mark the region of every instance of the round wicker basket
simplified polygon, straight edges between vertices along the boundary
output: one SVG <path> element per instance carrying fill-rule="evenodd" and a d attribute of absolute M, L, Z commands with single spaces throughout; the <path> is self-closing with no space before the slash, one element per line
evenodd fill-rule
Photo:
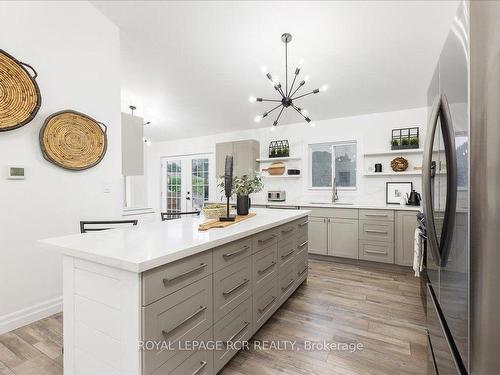
<path fill-rule="evenodd" d="M 74 170 L 82 170 L 90 168 L 98 164 L 103 158 L 106 152 L 107 146 L 106 125 L 99 122 L 84 114 L 70 110 L 66 110 L 50 115 L 45 121 L 40 131 L 39 139 L 42 152 L 46 160 L 65 169 Z"/>
<path fill-rule="evenodd" d="M 405 171 L 408 167 L 408 160 L 402 157 L 397 157 L 391 161 L 391 168 L 396 172 L 400 172 Z"/>
<path fill-rule="evenodd" d="M 4 51 L 0 49 L 0 131 L 6 131 L 18 128 L 30 122 L 35 116 L 41 105 L 41 97 L 38 85 L 35 80 L 37 76 L 36 71 L 29 65 L 19 61 Z M 26 68 L 28 68 L 32 71 L 33 75 L 30 74 Z"/>

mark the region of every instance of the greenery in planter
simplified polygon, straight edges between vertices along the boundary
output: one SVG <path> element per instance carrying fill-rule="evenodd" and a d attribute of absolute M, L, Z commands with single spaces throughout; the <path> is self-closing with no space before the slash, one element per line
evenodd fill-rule
<path fill-rule="evenodd" d="M 402 138 L 401 142 L 403 146 L 405 146 L 409 145 L 409 141 L 410 142 L 408 138 Z"/>
<path fill-rule="evenodd" d="M 263 189 L 263 185 L 260 175 L 253 175 L 233 176 L 232 185 L 232 195 L 248 196 L 249 194 L 259 192 Z M 217 185 L 223 192 L 225 187 L 225 186 L 223 177 L 220 177 Z"/>
<path fill-rule="evenodd" d="M 414 137 L 410 138 L 410 145 L 414 145 L 418 146 L 419 141 L 418 138 Z"/>
<path fill-rule="evenodd" d="M 398 146 L 399 146 L 399 141 L 398 139 L 394 139 L 391 141 L 391 145 L 395 147 Z"/>

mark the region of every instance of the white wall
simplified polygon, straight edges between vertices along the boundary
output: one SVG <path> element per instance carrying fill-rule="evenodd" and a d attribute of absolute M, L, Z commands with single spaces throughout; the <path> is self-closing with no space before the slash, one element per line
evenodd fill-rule
<path fill-rule="evenodd" d="M 148 150 L 149 205 L 158 210 L 160 206 L 160 188 L 161 184 L 160 167 L 160 157 L 201 153 L 215 153 L 215 144 L 219 142 L 248 139 L 256 139 L 260 141 L 261 157 L 266 157 L 270 140 L 288 139 L 290 143 L 290 152 L 292 156 L 301 156 L 301 160 L 297 162 L 290 162 L 289 166 L 301 169 L 303 176 L 299 179 L 264 179 L 265 187 L 263 192 L 255 195 L 254 200 L 265 200 L 265 190 L 287 190 L 287 201 L 324 201 L 330 199 L 332 193 L 308 189 L 308 144 L 357 140 L 357 191 L 339 191 L 339 199 L 364 203 L 385 204 L 385 182 L 390 181 L 412 181 L 417 191 L 421 191 L 420 177 L 368 177 L 362 176 L 368 167 L 376 162 L 384 162 L 384 171 L 389 171 L 388 162 L 395 157 L 363 158 L 364 153 L 390 150 L 391 129 L 402 127 L 419 126 L 421 130 L 420 146 L 423 147 L 427 122 L 427 107 L 420 108 L 319 121 L 314 129 L 303 123 L 279 126 L 272 132 L 267 128 L 260 128 L 224 133 L 208 136 L 184 139 L 167 142 L 153 143 Z M 410 163 L 409 170 L 416 166 L 421 166 L 421 156 L 408 157 Z M 212 200 L 219 195 L 217 190 L 215 195 L 210 194 Z"/>
<path fill-rule="evenodd" d="M 42 251 L 34 245 L 37 239 L 79 232 L 79 219 L 115 218 L 121 215 L 122 197 L 120 129 L 120 61 L 119 30 L 88 2 L 14 2 L 0 2 L 0 47 L 15 57 L 32 65 L 39 73 L 38 82 L 42 97 L 42 106 L 35 119 L 20 129 L 0 133 L 0 333 L 61 309 L 62 279 L 62 257 L 56 254 Z M 66 171 L 43 160 L 38 141 L 39 130 L 47 116 L 62 109 L 73 109 L 86 113 L 108 125 L 108 151 L 102 162 L 94 168 L 79 172 Z M 10 164 L 26 166 L 28 179 L 21 181 L 6 180 L 5 167 Z"/>

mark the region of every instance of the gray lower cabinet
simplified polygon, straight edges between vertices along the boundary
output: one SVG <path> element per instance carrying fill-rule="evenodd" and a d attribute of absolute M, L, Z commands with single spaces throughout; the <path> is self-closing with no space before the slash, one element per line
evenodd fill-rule
<path fill-rule="evenodd" d="M 170 344 L 167 349 L 160 347 L 142 352 L 142 366 L 144 375 L 183 374 L 209 375 L 218 373 L 241 348 L 241 341 L 246 341 L 259 329 L 306 279 L 308 271 L 308 231 L 310 223 L 306 217 L 218 247 L 142 273 L 142 340 Z M 185 350 L 185 345 L 194 341 L 217 343 L 217 348 L 210 350 Z"/>
<path fill-rule="evenodd" d="M 356 219 L 328 218 L 328 255 L 347 258 L 358 259 L 358 220 Z"/>
<path fill-rule="evenodd" d="M 359 259 L 378 262 L 389 263 L 394 263 L 394 242 L 387 242 L 368 240 L 359 240 Z"/>
<path fill-rule="evenodd" d="M 308 236 L 309 240 L 308 249 L 309 253 L 316 254 L 327 255 L 328 249 L 328 227 L 327 218 L 323 217 L 309 217 L 308 230 Z"/>
<path fill-rule="evenodd" d="M 416 216 L 415 212 L 401 211 L 396 211 L 395 222 L 396 227 L 395 234 L 395 243 L 396 247 L 395 260 L 395 264 L 406 266 L 413 266 L 414 250 L 414 245 L 415 231 L 417 224 Z"/>

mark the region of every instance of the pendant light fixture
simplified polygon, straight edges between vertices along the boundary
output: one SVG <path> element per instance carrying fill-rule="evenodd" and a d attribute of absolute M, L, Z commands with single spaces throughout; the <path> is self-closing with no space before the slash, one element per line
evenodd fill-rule
<path fill-rule="evenodd" d="M 307 76 L 299 82 L 296 87 L 295 84 L 300 73 L 300 67 L 296 67 L 292 82 L 290 86 L 288 84 L 288 52 L 287 45 L 292 41 L 292 35 L 288 33 L 282 34 L 281 39 L 285 47 L 285 83 L 284 88 L 281 84 L 278 77 L 274 77 L 268 72 L 266 68 L 263 68 L 263 72 L 270 81 L 275 90 L 277 91 L 280 97 L 279 99 L 265 99 L 261 97 L 250 97 L 249 102 L 269 102 L 280 103 L 273 108 L 255 117 L 254 121 L 259 122 L 273 112 L 279 109 L 278 114 L 271 128 L 272 131 L 278 124 L 280 118 L 284 110 L 291 107 L 303 117 L 306 122 L 313 126 L 315 125 L 309 116 L 307 111 L 296 104 L 296 101 L 301 98 L 327 90 L 327 85 L 323 85 L 321 88 L 317 88 L 309 92 L 302 94 L 298 93 L 305 85 L 308 80 Z"/>

